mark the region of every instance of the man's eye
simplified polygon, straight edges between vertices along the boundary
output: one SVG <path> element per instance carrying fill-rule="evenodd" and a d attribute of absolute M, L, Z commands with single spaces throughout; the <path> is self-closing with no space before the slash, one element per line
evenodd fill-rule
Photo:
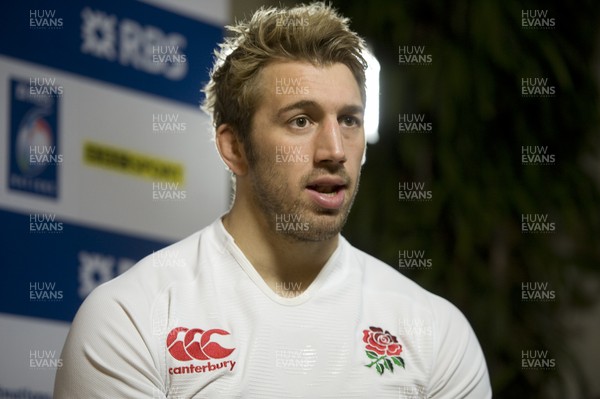
<path fill-rule="evenodd" d="M 361 125 L 361 121 L 357 118 L 352 116 L 346 116 L 342 118 L 342 122 L 344 125 L 352 127 Z"/>
<path fill-rule="evenodd" d="M 305 117 L 301 117 L 294 119 L 292 122 L 295 127 L 303 128 L 307 126 L 309 122 L 307 118 Z"/>

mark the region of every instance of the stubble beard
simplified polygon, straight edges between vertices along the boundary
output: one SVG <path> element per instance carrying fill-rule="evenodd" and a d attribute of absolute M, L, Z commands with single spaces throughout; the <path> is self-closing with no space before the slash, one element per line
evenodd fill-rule
<path fill-rule="evenodd" d="M 339 234 L 345 224 L 356 195 L 360 178 L 360 171 L 355 184 L 352 184 L 352 179 L 348 178 L 346 173 L 342 166 L 316 169 L 309 175 L 305 176 L 299 184 L 300 196 L 310 180 L 322 175 L 334 175 L 342 177 L 349 182 L 346 191 L 346 196 L 350 195 L 350 200 L 346 200 L 344 205 L 338 210 L 323 209 L 312 203 L 304 201 L 300 198 L 291 199 L 290 193 L 294 192 L 289 185 L 284 175 L 277 169 L 277 165 L 267 163 L 261 155 L 256 156 L 250 166 L 252 177 L 252 188 L 255 202 L 272 232 L 294 242 L 318 242 L 328 240 Z M 348 188 L 352 189 L 351 193 Z"/>

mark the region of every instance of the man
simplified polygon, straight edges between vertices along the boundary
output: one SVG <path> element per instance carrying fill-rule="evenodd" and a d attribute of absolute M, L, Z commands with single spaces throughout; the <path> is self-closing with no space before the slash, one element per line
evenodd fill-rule
<path fill-rule="evenodd" d="M 453 305 L 417 286 L 392 268 L 352 247 L 340 234 L 357 191 L 364 149 L 363 113 L 365 104 L 363 42 L 332 9 L 322 3 L 288 9 L 261 9 L 249 20 L 230 29 L 235 35 L 223 43 L 206 90 L 206 109 L 212 114 L 216 129 L 215 141 L 221 157 L 235 178 L 235 196 L 230 211 L 205 229 L 142 260 L 128 272 L 95 290 L 85 301 L 75 319 L 63 352 L 63 367 L 56 376 L 55 398 L 426 398 L 491 398 L 491 393 L 485 361 L 477 339 L 465 318 Z"/>

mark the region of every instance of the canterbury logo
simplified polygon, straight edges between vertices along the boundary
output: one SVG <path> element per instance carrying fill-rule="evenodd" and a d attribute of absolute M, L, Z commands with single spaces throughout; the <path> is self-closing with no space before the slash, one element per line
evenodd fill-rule
<path fill-rule="evenodd" d="M 214 335 L 218 335 L 225 336 L 231 333 L 221 329 L 210 329 L 205 331 L 197 328 L 191 329 L 183 327 L 178 327 L 171 330 L 167 337 L 166 343 L 168 351 L 175 359 L 180 361 L 199 360 L 222 359 L 230 355 L 236 348 L 224 348 L 216 342 L 211 341 Z"/>

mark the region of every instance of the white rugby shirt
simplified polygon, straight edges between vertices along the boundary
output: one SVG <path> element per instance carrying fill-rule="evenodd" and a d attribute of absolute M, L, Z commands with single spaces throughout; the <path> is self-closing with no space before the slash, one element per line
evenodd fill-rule
<path fill-rule="evenodd" d="M 367 398 L 422 399 L 491 398 L 491 389 L 485 360 L 476 336 L 462 313 L 446 300 L 428 292 L 386 264 L 353 247 L 341 236 L 337 248 L 312 284 L 298 296 L 301 287 L 286 282 L 279 284 L 275 292 L 267 285 L 234 242 L 219 219 L 205 229 L 143 259 L 127 272 L 95 289 L 83 303 L 74 320 L 62 353 L 63 367 L 57 371 L 54 395 L 55 399 L 90 398 Z"/>

